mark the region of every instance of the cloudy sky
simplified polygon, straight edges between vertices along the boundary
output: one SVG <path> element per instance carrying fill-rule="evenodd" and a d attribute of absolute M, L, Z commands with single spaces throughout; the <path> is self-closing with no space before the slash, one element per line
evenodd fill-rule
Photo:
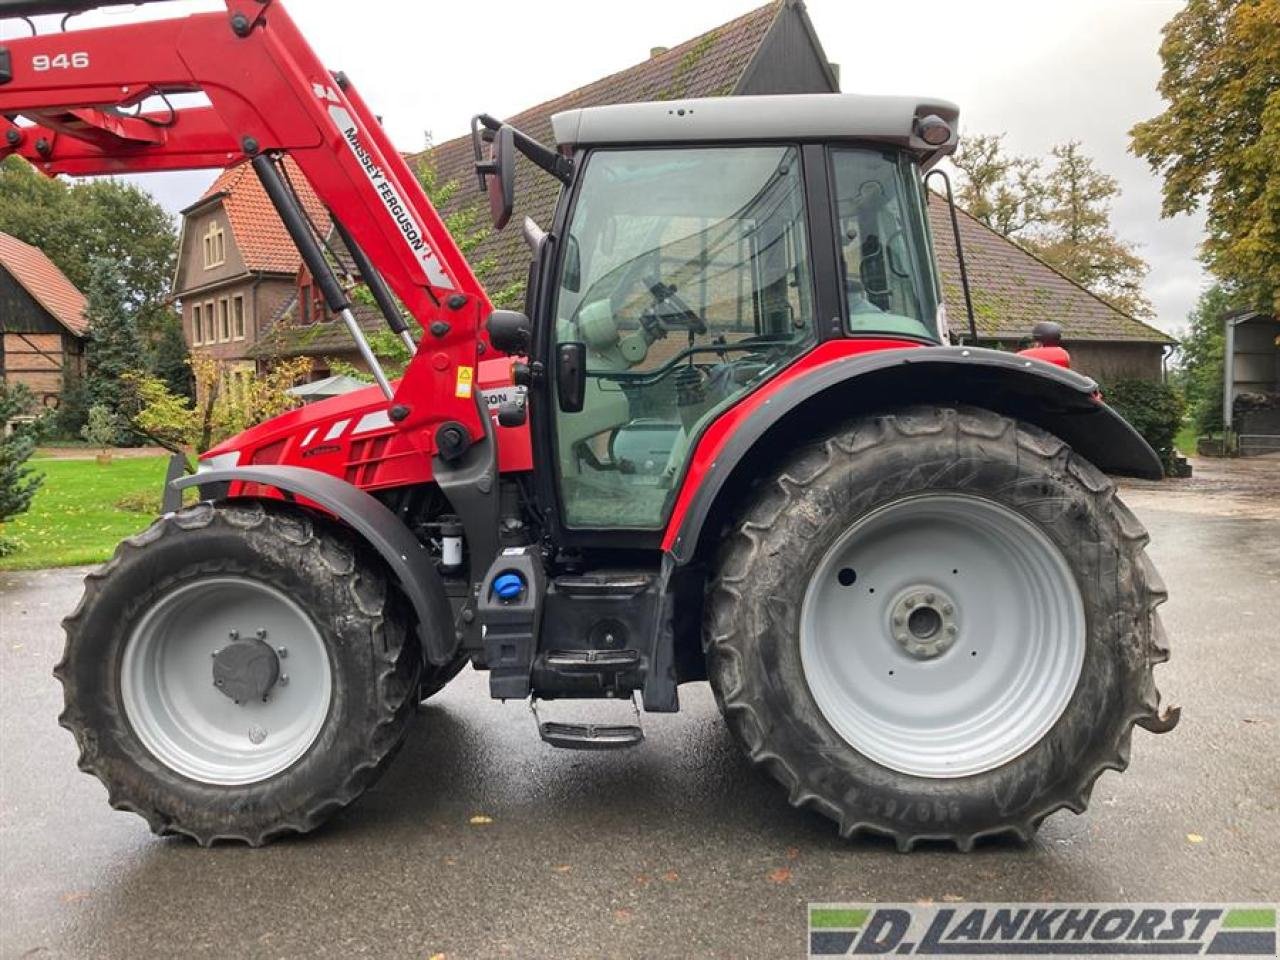
<path fill-rule="evenodd" d="M 1055 144 L 1073 139 L 1122 185 L 1112 218 L 1119 236 L 1136 244 L 1152 266 L 1146 289 L 1157 309 L 1159 326 L 1176 332 L 1206 281 L 1195 254 L 1203 225 L 1199 217 L 1159 218 L 1159 186 L 1144 164 L 1127 153 L 1129 126 L 1160 111 L 1158 46 L 1161 26 L 1182 6 L 1180 0 L 808 0 L 808 9 L 830 60 L 839 63 L 845 92 L 927 94 L 959 102 L 965 131 L 1006 133 L 1011 151 L 1042 156 Z M 508 115 L 644 59 L 651 46 L 671 46 L 751 9 L 754 0 L 645 0 L 633 3 L 567 0 L 551 5 L 497 0 L 464 4 L 399 0 L 294 0 L 288 5 L 324 61 L 350 74 L 402 149 L 419 148 L 428 130 L 438 141 L 462 134 L 474 112 Z M 201 174 L 150 176 L 141 181 L 174 211 L 195 199 L 211 177 Z M 75 19 L 73 25 L 113 24 L 143 17 L 222 7 L 211 0 L 181 0 L 138 9 L 126 8 Z"/>

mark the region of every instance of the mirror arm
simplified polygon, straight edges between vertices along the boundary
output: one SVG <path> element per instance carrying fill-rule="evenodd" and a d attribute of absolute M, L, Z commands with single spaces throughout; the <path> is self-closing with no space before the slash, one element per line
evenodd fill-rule
<path fill-rule="evenodd" d="M 512 126 L 514 146 L 538 167 L 567 185 L 571 182 L 574 168 L 573 160 L 564 156 Z M 472 118 L 472 131 L 474 151 L 477 162 L 481 160 L 481 140 L 483 136 L 481 128 L 490 132 L 495 132 L 503 126 L 503 122 L 487 114 L 478 114 Z M 484 190 L 482 178 L 480 189 Z"/>

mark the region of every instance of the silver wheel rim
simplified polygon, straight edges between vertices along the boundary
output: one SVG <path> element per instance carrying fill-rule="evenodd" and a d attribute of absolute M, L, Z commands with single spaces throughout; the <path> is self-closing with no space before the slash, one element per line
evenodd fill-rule
<path fill-rule="evenodd" d="M 218 577 L 182 586 L 160 598 L 132 631 L 123 655 L 120 684 L 125 715 L 137 736 L 154 757 L 175 772 L 206 784 L 241 785 L 265 780 L 287 769 L 306 753 L 324 727 L 332 696 L 332 676 L 328 651 L 313 621 L 296 603 L 274 587 L 243 577 Z M 276 653 L 279 677 L 264 698 L 236 703 L 215 686 L 212 664 L 215 655 L 236 636 L 259 637 Z"/>
<path fill-rule="evenodd" d="M 882 505 L 854 523 L 823 556 L 807 589 L 802 607 L 800 647 L 804 675 L 822 715 L 848 744 L 874 762 L 906 774 L 938 778 L 969 776 L 1006 764 L 1034 746 L 1058 721 L 1076 689 L 1083 664 L 1087 628 L 1081 594 L 1065 558 L 1043 531 L 1011 509 L 983 498 L 954 494 L 926 494 Z"/>

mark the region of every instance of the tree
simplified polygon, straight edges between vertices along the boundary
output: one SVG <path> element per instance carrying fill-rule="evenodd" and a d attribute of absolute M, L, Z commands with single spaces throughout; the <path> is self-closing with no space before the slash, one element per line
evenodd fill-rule
<path fill-rule="evenodd" d="M 91 405 L 104 407 L 110 411 L 121 411 L 125 395 L 125 377 L 144 368 L 137 327 L 137 302 L 129 293 L 123 273 L 114 262 L 100 259 L 93 262 L 87 291 L 89 322 L 89 334 L 85 350 L 87 391 Z"/>
<path fill-rule="evenodd" d="M 1079 142 L 1072 141 L 1052 148 L 1054 163 L 1044 181 L 1044 225 L 1023 240 L 1030 250 L 1062 272 L 1132 316 L 1151 317 L 1155 312 L 1142 291 L 1142 283 L 1148 271 L 1146 262 L 1135 253 L 1132 245 L 1116 237 L 1110 222 L 1111 202 L 1121 193 L 1116 179 L 1097 170 L 1092 160 L 1081 152 Z"/>
<path fill-rule="evenodd" d="M 0 229 L 44 251 L 78 288 L 87 292 L 97 260 L 114 264 L 133 309 L 143 363 L 168 380 L 175 390 L 191 389 L 180 318 L 168 300 L 177 253 L 177 236 L 171 216 L 143 190 L 123 182 L 107 179 L 70 183 L 45 177 L 20 158 L 11 157 L 0 163 Z"/>
<path fill-rule="evenodd" d="M 1004 133 L 995 135 L 981 134 L 964 138 L 952 161 L 963 175 L 957 192 L 959 203 L 966 211 L 1004 236 L 1011 237 L 1043 221 L 1046 198 L 1041 176 L 1041 162 L 1035 159 L 1008 155 L 1004 152 Z"/>
<path fill-rule="evenodd" d="M 109 408 L 100 404 L 94 404 L 88 411 L 86 424 L 81 428 L 81 435 L 90 445 L 99 449 L 99 463 L 108 464 L 111 458 L 110 448 L 116 444 L 121 432 L 120 418 Z"/>
<path fill-rule="evenodd" d="M 133 430 L 160 446 L 190 456 L 298 405 L 298 400 L 287 393 L 288 389 L 304 378 L 310 368 L 310 360 L 304 357 L 280 361 L 264 372 L 229 369 L 226 364 L 205 354 L 194 354 L 191 360 L 198 401 L 172 391 L 166 382 L 150 373 L 135 370 L 124 378 L 126 397 L 124 411 Z"/>
<path fill-rule="evenodd" d="M 0 533 L 5 523 L 28 509 L 45 477 L 25 464 L 35 450 L 34 430 L 30 424 L 15 423 L 11 431 L 6 431 L 4 427 L 31 411 L 32 397 L 25 386 L 0 379 Z M 0 557 L 14 550 L 14 545 L 0 535 Z"/>
<path fill-rule="evenodd" d="M 1240 294 L 1234 294 L 1218 283 L 1203 292 L 1188 318 L 1188 328 L 1181 338 L 1178 376 L 1197 430 L 1203 436 L 1223 430 L 1224 366 L 1224 315 L 1241 304 Z"/>
<path fill-rule="evenodd" d="M 1148 267 L 1129 244 L 1116 236 L 1110 222 L 1111 202 L 1121 193 L 1116 179 L 1100 171 L 1075 141 L 1053 147 L 1047 168 L 1040 160 L 1005 155 L 1002 134 L 970 136 L 955 161 L 960 174 L 959 201 L 969 212 L 1121 310 L 1137 317 L 1151 316 L 1154 311 L 1141 289 Z"/>
<path fill-rule="evenodd" d="M 1280 3 L 1275 0 L 1191 0 L 1165 25 L 1160 53 L 1163 69 L 1158 89 L 1169 105 L 1162 113 L 1131 128 L 1131 150 L 1163 178 L 1163 215 L 1168 217 L 1205 207 L 1208 235 L 1202 249 L 1207 265 L 1218 278 L 1239 288 L 1249 307 L 1280 311 Z"/>

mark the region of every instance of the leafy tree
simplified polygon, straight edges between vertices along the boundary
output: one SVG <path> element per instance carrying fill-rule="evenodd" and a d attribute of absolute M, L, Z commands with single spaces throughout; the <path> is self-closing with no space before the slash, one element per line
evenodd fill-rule
<path fill-rule="evenodd" d="M 952 161 L 963 175 L 957 193 L 959 204 L 969 213 L 1008 238 L 1044 221 L 1046 192 L 1042 179 L 1042 163 L 1036 159 L 1005 154 L 1002 134 L 981 134 L 963 138 Z"/>
<path fill-rule="evenodd" d="M 1223 315 L 1241 304 L 1242 297 L 1216 284 L 1203 292 L 1188 318 L 1188 328 L 1181 338 L 1178 378 L 1186 397 L 1191 415 L 1200 434 L 1213 434 L 1223 430 L 1224 362 L 1224 340 Z"/>
<path fill-rule="evenodd" d="M 1163 214 L 1168 217 L 1206 207 L 1208 235 L 1202 250 L 1209 268 L 1222 280 L 1239 287 L 1248 306 L 1280 310 L 1280 4 L 1275 0 L 1190 0 L 1165 26 L 1160 52 L 1164 68 L 1158 90 L 1169 104 L 1164 112 L 1131 128 L 1131 149 L 1163 177 Z"/>
<path fill-rule="evenodd" d="M 229 369 L 226 364 L 205 354 L 194 354 L 191 361 L 198 401 L 172 391 L 166 382 L 152 374 L 136 371 L 123 378 L 127 396 L 124 409 L 133 430 L 159 445 L 190 457 L 236 434 L 298 405 L 298 400 L 285 392 L 304 377 L 310 368 L 310 359 L 303 357 L 278 362 L 265 372 Z"/>
<path fill-rule="evenodd" d="M 24 385 L 0 380 L 0 533 L 6 522 L 27 510 L 45 477 L 25 464 L 35 450 L 35 430 L 28 424 L 14 423 L 12 431 L 6 431 L 5 426 L 28 413 L 32 406 L 31 394 Z M 0 557 L 13 551 L 14 545 L 0 534 Z"/>
<path fill-rule="evenodd" d="M 119 418 L 110 408 L 100 404 L 94 404 L 88 411 L 86 424 L 81 428 L 81 436 L 92 446 L 97 447 L 108 462 L 110 457 L 109 448 L 115 445 L 121 433 L 121 426 Z"/>
<path fill-rule="evenodd" d="M 96 261 L 110 261 L 118 272 L 134 314 L 143 363 L 168 380 L 175 390 L 191 389 L 180 318 L 168 300 L 177 253 L 177 236 L 171 216 L 144 191 L 133 185 L 107 178 L 70 183 L 45 177 L 20 158 L 11 157 L 0 163 L 0 229 L 43 250 L 79 289 L 89 291 Z"/>
<path fill-rule="evenodd" d="M 960 173 L 959 202 L 973 215 L 1128 314 L 1143 317 L 1153 315 L 1153 309 L 1141 290 L 1148 267 L 1131 245 L 1116 236 L 1110 222 L 1111 203 L 1121 193 L 1116 179 L 1100 171 L 1075 141 L 1053 147 L 1049 166 L 1036 159 L 1006 155 L 1001 134 L 969 137 L 954 161 Z"/>
<path fill-rule="evenodd" d="M 87 291 L 90 330 L 85 352 L 86 364 L 86 385 L 91 405 L 104 407 L 109 411 L 120 411 L 125 397 L 124 377 L 143 368 L 137 325 L 137 304 L 129 292 L 122 272 L 114 262 L 100 259 L 94 262 Z M 118 439 L 126 439 L 127 433 Z"/>

